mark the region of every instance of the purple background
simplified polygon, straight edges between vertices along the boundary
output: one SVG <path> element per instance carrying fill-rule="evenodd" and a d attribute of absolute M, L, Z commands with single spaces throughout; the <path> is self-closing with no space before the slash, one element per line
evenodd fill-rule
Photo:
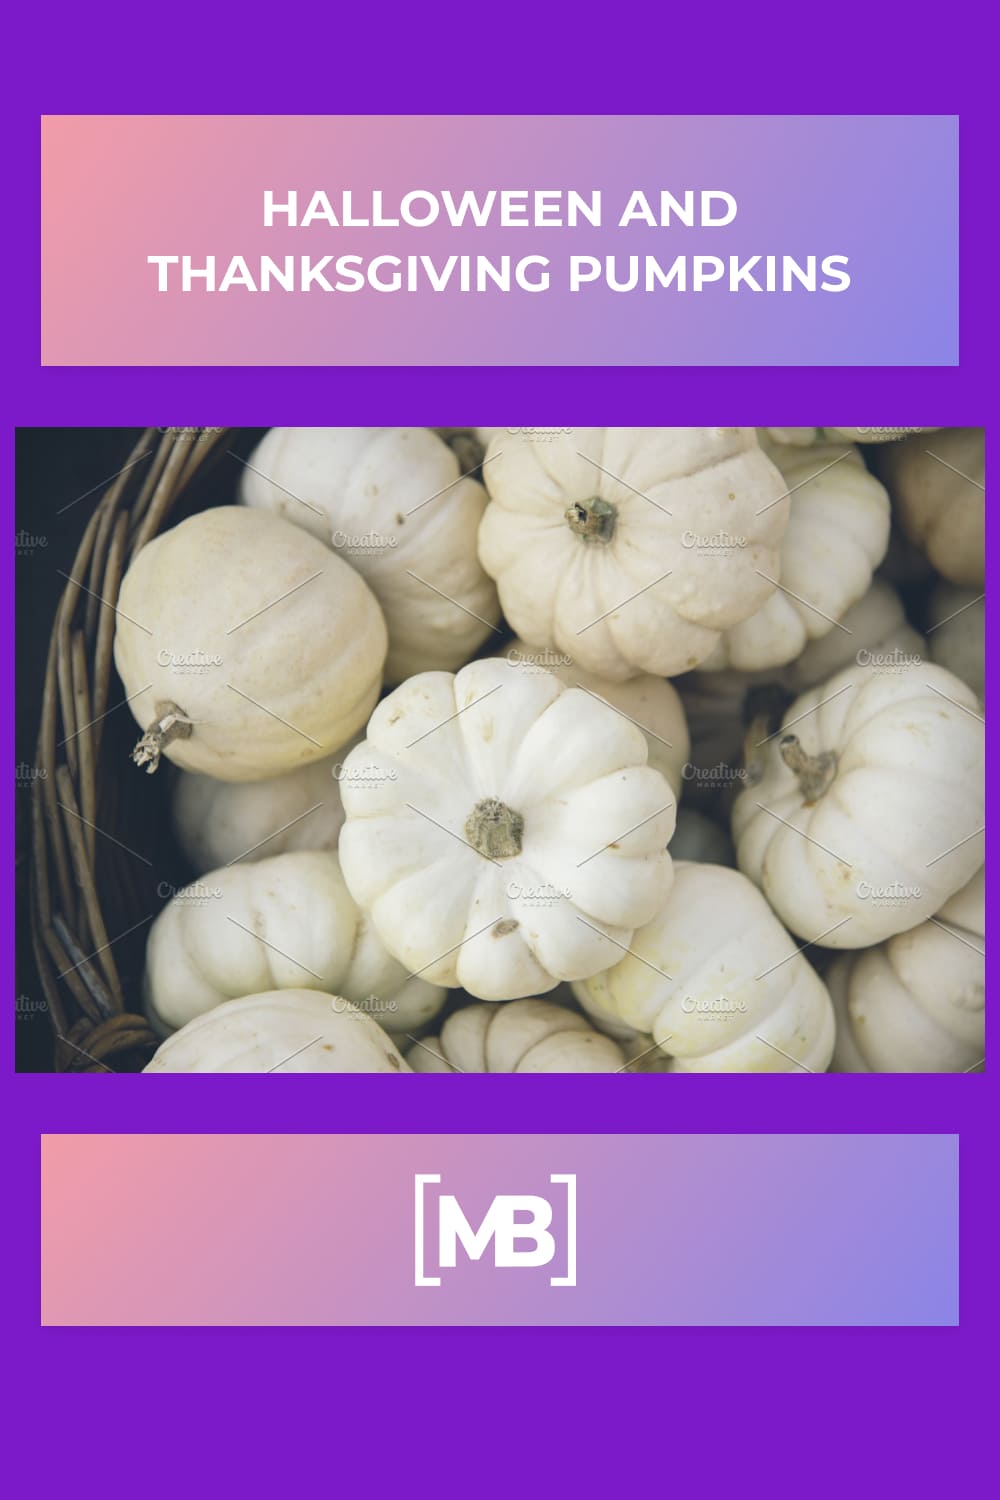
<path fill-rule="evenodd" d="M 19 6 L 8 20 L 6 232 L 6 443 L 15 424 L 513 422 L 765 422 L 854 424 L 982 424 L 994 378 L 988 220 L 995 175 L 993 50 L 971 7 L 954 4 L 935 22 L 848 1 L 835 14 L 776 3 L 765 10 L 645 7 L 605 14 L 477 11 L 466 4 L 375 16 L 368 10 L 267 13 L 257 29 L 242 13 L 179 5 L 151 10 L 113 3 L 95 12 Z M 764 1478 L 778 1492 L 970 1491 L 988 1465 L 995 1344 L 995 1084 L 987 1077 L 832 1078 L 659 1078 L 424 1078 L 419 1093 L 364 1077 L 243 1079 L 8 1076 L 5 1084 L 7 1365 L 16 1375 L 8 1458 L 30 1472 L 17 1492 L 55 1494 L 99 1483 L 105 1494 L 234 1492 L 246 1479 L 296 1495 L 309 1483 L 360 1495 L 423 1482 L 463 1494 L 519 1482 L 526 1489 L 653 1485 L 699 1496 Z M 961 367 L 937 370 L 488 370 L 43 370 L 38 365 L 38 114 L 47 111 L 862 111 L 961 113 Z M 751 1130 L 960 1131 L 962 1172 L 962 1326 L 957 1330 L 41 1330 L 38 1326 L 38 1138 L 41 1130 L 172 1130 Z M 13 901 L 8 902 L 8 994 L 13 985 Z M 10 848 L 13 795 L 3 800 Z M 2 1036 L 10 1068 L 12 1026 Z"/>

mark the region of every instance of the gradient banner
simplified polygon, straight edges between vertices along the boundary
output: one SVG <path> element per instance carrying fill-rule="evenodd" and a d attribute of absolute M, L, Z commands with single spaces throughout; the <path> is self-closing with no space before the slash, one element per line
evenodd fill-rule
<path fill-rule="evenodd" d="M 458 365 L 748 365 L 952 365 L 958 361 L 958 122 L 953 116 L 108 116 L 46 116 L 42 123 L 42 363 L 49 365 Z M 475 193 L 483 224 L 468 209 L 457 226 L 441 200 Z M 503 290 L 481 266 L 508 256 L 510 287 Z M 326 194 L 335 223 L 309 212 L 316 193 Z M 815 274 L 808 290 L 786 259 Z"/>
<path fill-rule="evenodd" d="M 958 1136 L 951 1135 L 115 1135 L 49 1135 L 42 1138 L 42 1323 L 58 1325 L 950 1325 L 958 1322 Z"/>

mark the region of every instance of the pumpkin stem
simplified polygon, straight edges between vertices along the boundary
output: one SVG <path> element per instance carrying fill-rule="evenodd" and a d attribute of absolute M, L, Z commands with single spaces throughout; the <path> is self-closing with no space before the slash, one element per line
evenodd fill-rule
<path fill-rule="evenodd" d="M 187 718 L 179 707 L 171 702 L 159 702 L 154 706 L 158 717 L 147 729 L 133 749 L 132 758 L 135 765 L 146 768 L 148 774 L 154 773 L 158 767 L 162 750 L 174 739 L 185 739 L 191 736 L 193 721 Z"/>
<path fill-rule="evenodd" d="M 471 429 L 461 429 L 449 434 L 445 441 L 458 460 L 462 474 L 468 475 L 481 467 L 486 449 Z"/>
<path fill-rule="evenodd" d="M 523 817 L 495 797 L 488 797 L 477 803 L 465 824 L 465 838 L 472 848 L 488 859 L 495 860 L 513 857 L 521 853 L 524 824 Z"/>
<path fill-rule="evenodd" d="M 819 800 L 829 788 L 836 774 L 838 758 L 834 752 L 823 752 L 814 756 L 806 752 L 795 735 L 784 735 L 779 744 L 779 751 L 785 763 L 798 777 L 800 789 L 807 803 L 811 804 Z"/>
<path fill-rule="evenodd" d="M 571 531 L 585 541 L 607 543 L 611 541 L 615 531 L 617 511 L 614 505 L 598 497 L 594 497 L 588 500 L 574 502 L 563 513 Z"/>

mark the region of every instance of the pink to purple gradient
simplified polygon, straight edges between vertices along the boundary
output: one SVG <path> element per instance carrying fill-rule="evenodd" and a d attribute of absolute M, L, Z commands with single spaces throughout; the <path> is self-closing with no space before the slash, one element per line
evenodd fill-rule
<path fill-rule="evenodd" d="M 235 117 L 48 117 L 43 123 L 43 363 L 61 365 L 875 365 L 948 365 L 958 359 L 958 131 L 955 117 L 726 116 Z M 542 255 L 550 259 L 551 288 L 544 292 L 398 292 L 159 292 L 150 254 L 216 258 L 218 277 L 235 254 L 258 266 L 261 256 L 428 255 L 441 265 L 449 254 Z M 604 219 L 599 227 L 420 228 L 263 227 L 264 189 L 281 201 L 295 188 L 303 213 L 314 190 L 352 191 L 357 205 L 379 188 L 394 206 L 410 189 L 453 192 L 516 189 L 602 190 Z M 570 255 L 616 256 L 621 278 L 630 255 L 653 256 L 666 268 L 679 255 L 751 256 L 849 256 L 852 285 L 842 293 L 732 293 L 722 284 L 694 290 L 616 291 L 596 283 L 571 291 L 567 274 Z M 635 188 L 657 205 L 660 190 L 725 189 L 740 205 L 734 222 L 722 228 L 616 226 Z"/>
<path fill-rule="evenodd" d="M 978 1494 L 994 1466 L 996 1076 L 678 1079 L 577 1077 L 406 1079 L 201 1077 L 14 1076 L 11 1028 L 5 1031 L 7 1360 L 17 1385 L 8 1405 L 7 1469 L 16 1493 L 72 1494 L 95 1472 L 107 1497 L 249 1492 L 383 1494 L 433 1483 L 441 1494 L 547 1488 L 557 1494 L 678 1492 L 712 1498 L 766 1485 L 776 1495 Z M 600 23 L 550 7 L 523 16 L 455 4 L 373 20 L 368 8 L 278 15 L 262 26 L 204 6 L 157 12 L 110 0 L 99 16 L 81 7 L 17 7 L 8 18 L 7 203 L 17 223 L 0 242 L 9 300 L 3 373 L 10 457 L 14 425 L 244 425 L 350 423 L 859 423 L 979 425 L 990 419 L 995 373 L 996 280 L 993 273 L 995 52 L 981 14 L 957 2 L 937 20 L 849 0 L 834 14 L 776 0 L 765 12 L 637 5 Z M 377 112 L 961 112 L 960 366 L 949 368 L 802 368 L 502 369 L 41 368 L 39 361 L 39 114 L 205 112 Z M 39 1137 L 42 1132 L 509 1132 L 957 1132 L 961 1135 L 961 1323 L 960 1328 L 114 1329 L 39 1327 Z M 7 904 L 8 993 L 14 992 L 14 895 Z M 996 754 L 988 737 L 989 858 Z M 9 552 L 6 598 L 13 640 L 14 557 Z M 8 848 L 14 844 L 12 796 L 2 802 Z M 1 722 L 11 764 L 14 735 L 9 716 Z M 14 656 L 4 658 L 12 701 Z M 987 513 L 990 557 L 997 527 Z"/>
<path fill-rule="evenodd" d="M 958 1138 L 910 1135 L 627 1135 L 559 1136 L 48 1135 L 42 1149 L 42 1320 L 44 1324 L 183 1325 L 948 1325 L 958 1321 Z M 414 1175 L 440 1173 L 440 1188 L 426 1188 L 426 1254 L 433 1261 L 436 1192 L 455 1194 L 471 1224 L 479 1224 L 494 1194 L 538 1193 L 554 1202 L 558 1252 L 552 1267 L 496 1269 L 490 1251 L 478 1262 L 459 1254 L 454 1270 L 427 1266 L 441 1286 L 414 1286 Z M 550 1176 L 568 1171 L 577 1177 L 576 1286 L 551 1286 L 550 1275 L 566 1271 L 564 1189 L 549 1186 Z"/>

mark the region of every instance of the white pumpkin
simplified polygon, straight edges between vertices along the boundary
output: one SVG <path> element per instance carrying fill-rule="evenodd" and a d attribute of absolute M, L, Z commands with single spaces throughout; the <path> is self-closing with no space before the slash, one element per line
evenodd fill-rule
<path fill-rule="evenodd" d="M 388 1032 L 406 1032 L 436 1016 L 445 999 L 445 990 L 409 973 L 387 953 L 367 917 L 358 910 L 344 882 L 337 855 L 331 851 L 300 851 L 215 870 L 175 895 L 154 922 L 148 938 L 144 987 L 147 1012 L 156 1029 L 167 1033 L 227 1000 L 264 991 L 311 988 L 338 995 L 374 1015 Z"/>
<path fill-rule="evenodd" d="M 973 1070 L 983 1057 L 985 1042 L 984 874 L 982 869 L 970 883 L 948 901 L 932 919 L 873 948 L 838 956 L 825 977 L 837 1015 L 837 1037 L 832 1070 L 839 1072 L 961 1072 Z"/>
<path fill-rule="evenodd" d="M 670 1072 L 763 1072 L 824 1071 L 833 1053 L 834 1021 L 830 999 L 820 978 L 801 954 L 753 884 L 738 872 L 717 866 L 678 862 L 673 890 L 661 914 L 635 934 L 627 954 L 606 972 L 573 986 L 574 992 L 591 1013 L 600 1012 L 646 1036 L 671 1057 Z"/>
<path fill-rule="evenodd" d="M 665 679 L 644 674 L 623 682 L 608 682 L 584 670 L 566 654 L 546 648 L 536 648 L 516 639 L 503 650 L 503 656 L 523 671 L 550 671 L 568 686 L 578 688 L 608 703 L 613 711 L 623 715 L 643 731 L 647 740 L 648 764 L 664 774 L 676 795 L 680 793 L 684 769 L 690 755 L 690 742 L 682 703 L 674 687 Z"/>
<path fill-rule="evenodd" d="M 851 667 L 803 695 L 788 708 L 783 727 L 760 751 L 757 779 L 741 791 L 733 806 L 733 828 L 739 868 L 759 885 L 784 924 L 805 940 L 833 948 L 868 947 L 927 918 L 970 879 L 983 861 L 983 724 L 975 694 L 950 673 L 930 664 L 909 664 L 879 674 Z"/>
<path fill-rule="evenodd" d="M 346 748 L 337 755 L 259 782 L 227 782 L 194 773 L 177 771 L 172 792 L 173 827 L 179 843 L 196 875 L 239 861 L 254 861 L 281 853 L 303 850 L 335 848 L 344 817 L 339 785 Z"/>
<path fill-rule="evenodd" d="M 842 615 L 866 593 L 889 542 L 890 502 L 885 488 L 867 469 L 856 446 L 842 443 L 824 443 L 803 447 L 764 441 L 765 450 L 782 474 L 791 503 L 788 525 L 781 543 L 780 584 L 758 611 L 726 631 L 701 670 L 734 669 L 752 671 L 784 665 L 799 656 L 808 643 L 839 629 Z"/>
<path fill-rule="evenodd" d="M 640 1049 L 648 1050 L 651 1045 L 655 1048 L 656 1044 L 651 1044 L 650 1039 L 623 1021 L 619 1017 L 604 1010 L 590 998 L 586 984 L 577 984 L 575 988 L 575 998 L 577 1004 L 595 1028 L 603 1034 L 615 1040 L 621 1047 L 628 1061 L 632 1061 Z"/>
<path fill-rule="evenodd" d="M 480 528 L 479 551 L 484 567 L 497 581 L 505 615 L 520 636 L 533 645 L 554 647 L 603 679 L 623 680 L 644 672 L 666 677 L 691 669 L 710 655 L 723 631 L 756 612 L 773 592 L 788 509 L 785 485 L 750 428 L 578 428 L 541 440 L 530 430 L 499 434 L 491 442 L 482 471 L 491 499 Z"/>
<path fill-rule="evenodd" d="M 504 1004 L 472 1004 L 450 1014 L 437 1037 L 416 1042 L 405 1055 L 414 1073 L 587 1073 L 623 1071 L 625 1062 L 623 1051 L 613 1040 L 595 1030 L 580 1013 L 540 998 L 523 998 Z"/>
<path fill-rule="evenodd" d="M 477 535 L 487 498 L 481 483 L 462 475 L 454 449 L 427 427 L 271 428 L 253 453 L 241 479 L 241 502 L 280 514 L 328 544 L 366 579 L 383 609 L 390 639 L 384 677 L 392 684 L 423 670 L 454 669 L 463 663 L 497 627 L 499 608 L 495 586 L 477 560 Z"/>
<path fill-rule="evenodd" d="M 984 695 L 985 675 L 985 603 L 983 593 L 970 589 L 962 589 L 941 581 L 931 595 L 929 611 L 928 643 L 932 660 L 960 678 L 982 699 Z"/>
<path fill-rule="evenodd" d="M 191 517 L 144 545 L 121 581 L 113 655 L 133 713 L 146 732 L 134 751 L 134 761 L 154 772 L 162 752 L 180 767 L 230 781 L 260 780 L 331 755 L 363 725 L 378 696 L 387 641 L 384 619 L 372 592 L 354 570 L 302 530 L 274 516 L 235 507 L 215 507 Z"/>
<path fill-rule="evenodd" d="M 727 807 L 745 780 L 744 765 L 768 734 L 777 728 L 786 708 L 795 696 L 852 664 L 876 674 L 924 659 L 926 652 L 924 640 L 908 623 L 898 594 L 877 577 L 865 595 L 841 618 L 841 627 L 810 643 L 794 663 L 753 673 L 698 670 L 675 681 L 691 731 L 691 760 L 684 770 L 685 798 L 711 805 L 713 811 Z"/>
<path fill-rule="evenodd" d="M 936 432 L 932 437 L 912 436 L 900 443 L 890 445 L 880 456 L 880 472 L 887 485 L 903 527 L 910 539 L 922 547 L 933 566 L 951 582 L 964 587 L 981 588 L 984 581 L 984 538 L 985 462 L 983 429 L 953 428 Z"/>
<path fill-rule="evenodd" d="M 710 818 L 692 808 L 682 807 L 678 811 L 675 831 L 670 843 L 670 853 L 674 860 L 733 866 L 735 862 L 734 850 L 727 831 Z"/>
<path fill-rule="evenodd" d="M 543 993 L 560 981 L 599 971 L 665 900 L 672 879 L 667 847 L 675 822 L 675 799 L 662 774 L 646 765 L 647 743 L 640 729 L 582 690 L 567 688 L 550 672 L 527 673 L 500 658 L 472 662 L 454 677 L 437 672 L 412 678 L 382 701 L 368 724 L 367 739 L 350 754 L 341 790 L 347 819 L 339 840 L 344 875 L 357 903 L 370 913 L 386 947 L 411 970 L 438 984 L 462 987 L 479 999 L 511 999 Z M 366 781 L 351 776 L 354 767 L 367 767 Z"/>
<path fill-rule="evenodd" d="M 350 1005 L 344 998 L 307 990 L 292 989 L 252 995 L 226 1002 L 195 1019 L 163 1042 L 144 1071 L 154 1073 L 383 1073 L 412 1071 L 388 1035 L 364 1012 Z"/>
<path fill-rule="evenodd" d="M 789 667 L 785 681 L 798 693 L 824 681 L 835 673 L 854 664 L 875 674 L 923 659 L 926 654 L 926 644 L 922 636 L 909 624 L 899 595 L 888 583 L 877 577 L 867 591 L 840 619 L 841 629 L 832 630 L 819 639 L 810 642 L 802 653 Z"/>

